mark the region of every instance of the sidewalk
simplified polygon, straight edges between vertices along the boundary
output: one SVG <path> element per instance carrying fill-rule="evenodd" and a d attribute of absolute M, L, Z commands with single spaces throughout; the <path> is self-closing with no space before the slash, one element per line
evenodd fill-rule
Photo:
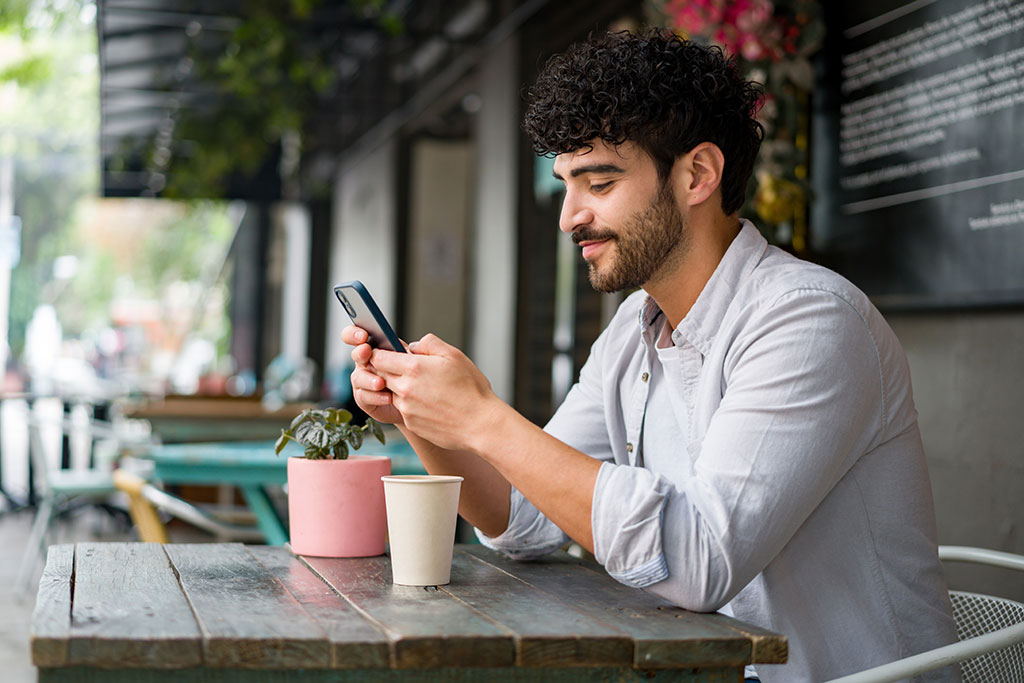
<path fill-rule="evenodd" d="M 27 541 L 32 520 L 32 511 L 0 513 L 0 671 L 4 671 L 4 680 L 10 683 L 28 683 L 36 681 L 36 670 L 31 664 L 28 635 L 34 601 L 34 583 L 31 595 L 19 603 L 14 594 L 14 587 L 22 552 Z"/>

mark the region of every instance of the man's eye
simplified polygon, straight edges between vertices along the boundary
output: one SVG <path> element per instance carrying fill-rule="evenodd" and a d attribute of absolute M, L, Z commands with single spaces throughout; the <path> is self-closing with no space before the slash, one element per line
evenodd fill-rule
<path fill-rule="evenodd" d="M 613 185 L 613 181 L 597 184 L 592 184 L 589 189 L 593 192 L 601 192 L 607 189 Z"/>

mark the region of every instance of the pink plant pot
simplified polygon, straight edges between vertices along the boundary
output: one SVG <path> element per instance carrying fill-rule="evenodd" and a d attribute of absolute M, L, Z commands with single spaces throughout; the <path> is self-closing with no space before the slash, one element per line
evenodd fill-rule
<path fill-rule="evenodd" d="M 391 473 L 391 460 L 385 456 L 364 456 L 354 455 L 344 460 L 310 460 L 298 457 L 290 457 L 287 464 L 290 543 L 295 554 L 325 557 L 364 557 L 384 554 L 387 529 L 383 483 L 380 478 Z"/>

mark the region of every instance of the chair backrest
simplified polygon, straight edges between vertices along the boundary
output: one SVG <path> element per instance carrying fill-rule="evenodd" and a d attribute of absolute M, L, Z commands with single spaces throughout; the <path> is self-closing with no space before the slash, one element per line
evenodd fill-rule
<path fill-rule="evenodd" d="M 60 462 L 62 455 L 60 451 L 52 452 L 54 436 L 58 438 L 55 447 L 60 448 L 60 439 L 71 435 L 73 431 L 81 431 L 88 440 L 86 445 L 95 455 L 97 446 L 102 443 L 108 446 L 108 450 L 115 454 L 122 440 L 111 422 L 89 418 L 81 424 L 62 412 L 59 399 L 55 405 L 52 399 L 40 399 L 37 405 L 28 405 L 26 413 L 29 457 L 34 471 L 34 480 L 32 484 L 42 495 L 47 495 L 51 487 L 50 473 L 61 468 Z M 102 465 L 97 461 L 97 467 Z"/>
<path fill-rule="evenodd" d="M 959 639 L 961 641 L 1011 625 L 1024 622 L 1024 604 L 1007 599 L 967 592 L 949 591 Z M 987 683 L 995 681 L 1024 681 L 1024 642 L 961 662 L 963 683 Z"/>
<path fill-rule="evenodd" d="M 26 416 L 28 432 L 28 452 L 33 470 L 33 480 L 29 485 L 35 487 L 38 492 L 45 496 L 50 490 L 48 474 L 52 466 L 46 451 L 46 442 L 43 435 L 43 426 L 52 422 L 56 423 L 60 418 L 47 419 L 39 416 L 35 406 L 29 404 L 26 408 Z"/>

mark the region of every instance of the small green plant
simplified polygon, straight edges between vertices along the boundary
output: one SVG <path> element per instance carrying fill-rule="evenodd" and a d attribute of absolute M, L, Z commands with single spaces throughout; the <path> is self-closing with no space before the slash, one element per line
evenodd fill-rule
<path fill-rule="evenodd" d="M 283 430 L 275 445 L 275 451 L 279 455 L 289 441 L 294 441 L 304 448 L 304 457 L 308 459 L 347 459 L 350 449 L 357 450 L 363 445 L 365 431 L 369 431 L 382 444 L 386 443 L 382 425 L 371 418 L 367 418 L 366 423 L 361 427 L 350 424 L 353 415 L 345 409 L 305 409 L 293 420 L 288 429 Z"/>

